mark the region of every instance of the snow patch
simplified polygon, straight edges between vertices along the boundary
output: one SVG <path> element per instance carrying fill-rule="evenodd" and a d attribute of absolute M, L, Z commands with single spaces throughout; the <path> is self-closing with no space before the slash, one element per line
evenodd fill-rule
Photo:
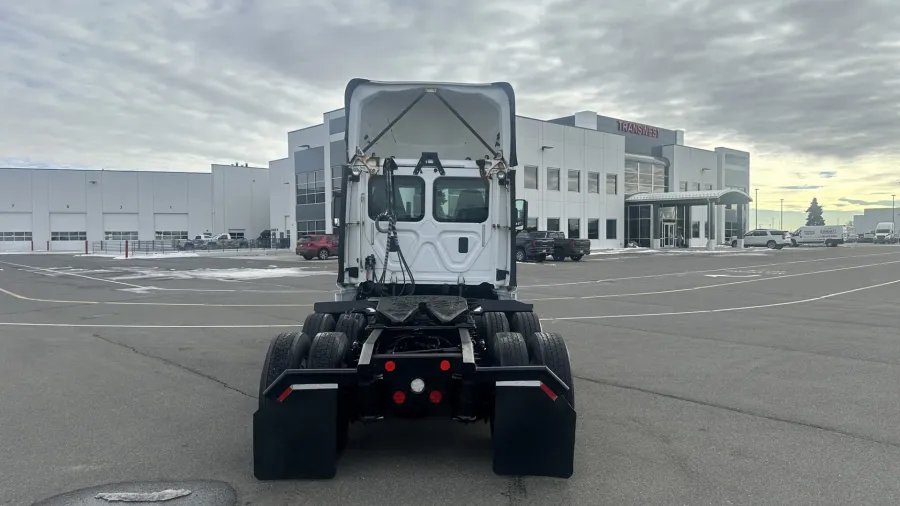
<path fill-rule="evenodd" d="M 190 495 L 192 491 L 184 489 L 167 489 L 162 491 L 145 493 L 125 492 L 99 493 L 94 498 L 114 502 L 112 501 L 128 502 L 154 502 L 167 501 Z"/>
<path fill-rule="evenodd" d="M 326 275 L 334 275 L 334 271 L 326 271 L 308 270 L 298 267 L 289 268 L 248 268 L 184 270 L 178 271 L 152 268 L 148 269 L 127 269 L 128 274 L 110 278 L 112 280 L 119 281 L 145 279 L 195 279 L 218 280 L 227 282 L 249 280 Z"/>

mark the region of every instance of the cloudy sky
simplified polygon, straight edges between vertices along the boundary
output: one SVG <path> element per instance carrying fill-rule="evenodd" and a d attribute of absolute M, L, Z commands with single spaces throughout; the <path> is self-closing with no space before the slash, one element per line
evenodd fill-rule
<path fill-rule="evenodd" d="M 900 0 L 647 0 L 635 2 L 601 2 L 585 0 L 198 0 L 147 2 L 100 0 L 0 1 L 0 166 L 55 166 L 207 171 L 210 163 L 244 161 L 265 166 L 268 160 L 286 156 L 286 132 L 321 121 L 322 112 L 341 107 L 343 87 L 352 76 L 391 80 L 510 81 L 516 88 L 520 114 L 549 119 L 589 108 L 605 115 L 686 131 L 686 143 L 698 148 L 725 146 L 752 152 L 752 186 L 759 189 L 760 225 L 778 224 L 780 199 L 784 199 L 786 226 L 793 224 L 814 195 L 824 205 L 828 222 L 847 220 L 855 209 L 889 205 L 900 188 Z"/>

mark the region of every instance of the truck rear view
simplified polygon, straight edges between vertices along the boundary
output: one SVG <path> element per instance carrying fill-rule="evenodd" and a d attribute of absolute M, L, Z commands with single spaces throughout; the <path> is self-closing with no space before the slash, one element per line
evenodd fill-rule
<path fill-rule="evenodd" d="M 300 331 L 274 337 L 267 352 L 259 387 L 259 408 L 254 415 L 254 472 L 258 479 L 331 478 L 347 441 L 350 423 L 373 423 L 392 418 L 448 417 L 461 423 L 485 423 L 491 428 L 494 472 L 505 475 L 537 475 L 569 478 L 573 472 L 576 415 L 569 353 L 561 335 L 544 331 L 532 305 L 517 301 L 516 234 L 527 222 L 527 202 L 516 199 L 515 100 L 509 84 L 387 83 L 353 79 L 345 92 L 347 162 L 342 168 L 340 197 L 332 211 L 339 232 L 337 285 L 334 300 L 316 303 Z"/>

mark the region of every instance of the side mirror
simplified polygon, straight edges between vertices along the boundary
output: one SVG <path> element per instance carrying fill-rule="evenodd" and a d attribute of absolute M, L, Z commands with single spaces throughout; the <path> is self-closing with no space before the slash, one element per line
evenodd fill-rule
<path fill-rule="evenodd" d="M 517 199 L 515 202 L 516 215 L 515 220 L 515 229 L 523 228 L 523 230 L 526 225 L 528 220 L 528 202 L 523 199 Z"/>
<path fill-rule="evenodd" d="M 332 211 L 333 227 L 340 227 L 342 222 L 342 218 L 341 214 L 343 198 L 339 192 L 334 192 L 332 195 Z"/>

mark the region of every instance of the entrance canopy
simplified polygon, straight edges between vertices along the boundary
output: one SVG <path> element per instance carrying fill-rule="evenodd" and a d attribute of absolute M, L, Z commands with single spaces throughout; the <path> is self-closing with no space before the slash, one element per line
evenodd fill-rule
<path fill-rule="evenodd" d="M 742 191 L 735 189 L 724 189 L 722 190 L 714 190 L 679 192 L 649 193 L 639 193 L 631 195 L 625 199 L 626 204 L 661 204 L 697 206 L 710 204 L 717 205 L 743 205 L 752 202 L 751 197 Z"/>

